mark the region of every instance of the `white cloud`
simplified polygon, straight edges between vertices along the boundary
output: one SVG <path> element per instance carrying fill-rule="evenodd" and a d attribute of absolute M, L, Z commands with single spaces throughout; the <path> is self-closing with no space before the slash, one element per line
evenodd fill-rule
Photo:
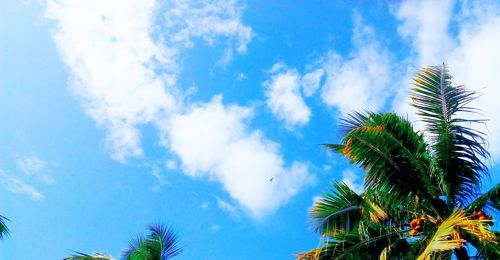
<path fill-rule="evenodd" d="M 169 115 L 177 112 L 182 102 L 174 87 L 179 73 L 178 57 L 183 49 L 175 42 L 183 42 L 187 46 L 192 47 L 192 37 L 201 37 L 211 44 L 222 35 L 227 41 L 227 51 L 234 49 L 243 54 L 252 35 L 252 30 L 241 22 L 242 9 L 237 2 L 210 1 L 201 3 L 194 1 L 169 1 L 165 15 L 167 30 L 158 42 L 153 41 L 155 12 L 161 9 L 155 0 L 132 0 L 118 5 L 113 1 L 92 0 L 86 1 L 58 0 L 47 0 L 46 16 L 58 22 L 53 36 L 60 53 L 71 74 L 71 87 L 81 99 L 87 114 L 108 132 L 105 144 L 116 160 L 123 161 L 130 157 L 143 155 L 138 127 L 142 125 L 168 120 Z"/>
<path fill-rule="evenodd" d="M 350 170 L 345 170 L 342 174 L 342 182 L 343 182 L 350 188 L 354 191 L 359 194 L 363 192 L 364 190 L 362 180 L 360 180 L 360 178 L 354 171 Z"/>
<path fill-rule="evenodd" d="M 290 167 L 286 168 L 283 160 L 279 153 L 277 144 L 264 138 L 259 130 L 250 131 L 246 128 L 245 123 L 251 115 L 251 109 L 242 107 L 236 105 L 224 106 L 220 96 L 216 96 L 210 103 L 193 107 L 187 114 L 174 116 L 169 127 L 168 138 L 170 142 L 170 149 L 180 157 L 185 172 L 191 176 L 198 177 L 207 177 L 212 180 L 221 182 L 232 198 L 235 199 L 255 217 L 260 217 L 285 203 L 303 187 L 313 180 L 305 164 L 294 161 Z M 276 179 L 272 182 L 268 182 L 272 178 Z"/>
<path fill-rule="evenodd" d="M 317 90 L 320 86 L 321 82 L 321 78 L 322 79 L 324 74 L 324 70 L 320 68 L 313 71 L 309 72 L 303 76 L 300 83 L 303 89 L 303 91 L 304 95 L 308 97 L 313 95 Z"/>
<path fill-rule="evenodd" d="M 35 155 L 27 155 L 29 156 L 24 156 L 17 159 L 16 163 L 18 167 L 23 173 L 29 177 L 35 178 L 47 184 L 51 184 L 55 183 L 54 177 L 48 172 L 54 164 L 50 164 Z"/>
<path fill-rule="evenodd" d="M 43 195 L 34 187 L 20 180 L 7 175 L 1 169 L 0 172 L 0 183 L 9 191 L 13 193 L 20 194 L 25 194 L 29 196 L 32 200 L 38 201 L 43 199 Z"/>
<path fill-rule="evenodd" d="M 207 209 L 209 207 L 209 203 L 207 202 L 203 202 L 200 206 L 200 208 L 205 209 Z"/>
<path fill-rule="evenodd" d="M 401 22 L 400 32 L 411 39 L 412 47 L 415 53 L 418 66 L 424 66 L 437 65 L 444 61 L 448 63 L 455 83 L 463 85 L 482 94 L 472 106 L 480 109 L 485 118 L 489 119 L 486 130 L 490 141 L 490 150 L 494 158 L 500 157 L 500 104 L 497 99 L 500 94 L 500 74 L 496 71 L 500 66 L 500 54 L 497 50 L 500 45 L 500 35 L 498 31 L 500 24 L 500 5 L 495 2 L 462 2 L 458 5 L 453 5 L 453 1 L 442 1 L 438 3 L 434 1 L 410 1 L 402 4 L 397 11 L 397 15 Z M 460 13 L 451 19 L 453 8 L 458 8 Z M 451 22 L 456 33 L 450 33 Z M 402 105 L 403 109 L 408 109 L 406 105 Z M 404 27 L 408 30 L 406 34 Z M 412 35 L 411 30 L 415 30 Z"/>
<path fill-rule="evenodd" d="M 269 80 L 263 83 L 266 93 L 268 106 L 276 117 L 282 120 L 284 120 L 287 126 L 304 125 L 308 123 L 311 115 L 311 112 L 309 108 L 305 103 L 300 92 L 300 75 L 296 70 L 292 69 L 288 70 L 280 69 L 278 63 L 270 70 L 274 72 Z"/>
<path fill-rule="evenodd" d="M 457 41 L 459 44 L 457 48 L 453 50 L 448 59 L 451 73 L 454 77 L 454 81 L 458 84 L 464 84 L 470 89 L 477 91 L 482 95 L 471 105 L 481 110 L 482 118 L 490 119 L 486 123 L 487 127 L 486 131 L 489 137 L 490 143 L 490 151 L 496 159 L 500 158 L 500 113 L 500 103 L 498 98 L 500 97 L 500 73 L 497 72 L 500 67 L 500 51 L 498 51 L 500 44 L 500 34 L 498 33 L 500 26 L 500 9 L 498 5 L 494 8 L 491 6 L 486 5 L 481 8 L 477 6 L 465 6 L 465 8 L 476 9 L 478 13 L 474 15 L 475 21 L 469 24 L 462 24 L 461 30 Z M 490 10 L 498 10 L 495 14 L 488 14 Z"/>
<path fill-rule="evenodd" d="M 417 68 L 434 64 L 439 64 L 443 62 L 449 49 L 453 47 L 454 43 L 448 33 L 448 26 L 451 18 L 454 0 L 433 1 L 431 0 L 412 0 L 402 2 L 397 11 L 396 16 L 401 22 L 398 31 L 402 36 L 410 41 L 411 45 L 415 46 L 418 51 L 416 59 L 416 64 Z"/>
<path fill-rule="evenodd" d="M 415 128 L 422 130 L 424 126 L 420 121 L 416 121 L 416 110 L 407 104 L 411 103 L 408 96 L 414 74 L 423 67 L 440 64 L 445 61 L 450 49 L 452 49 L 455 44 L 448 32 L 449 30 L 448 26 L 451 20 L 451 12 L 453 8 L 454 0 L 434 1 L 418 1 L 412 0 L 403 2 L 394 10 L 396 18 L 400 21 L 398 28 L 398 32 L 413 48 L 407 61 L 401 63 L 401 67 L 406 67 L 406 71 L 402 77 L 394 80 L 400 82 L 396 97 L 393 101 L 393 109 L 399 113 L 408 115 L 409 119 L 414 122 Z"/>
<path fill-rule="evenodd" d="M 140 143 L 140 134 L 136 126 L 149 123 L 164 115 L 175 111 L 177 105 L 175 97 L 165 89 L 165 85 L 172 84 L 175 78 L 175 50 L 156 44 L 150 37 L 156 2 L 152 0 L 134 0 L 118 5 L 113 1 L 92 0 L 92 1 L 48 0 L 46 12 L 47 16 L 58 23 L 53 36 L 61 56 L 71 73 L 71 85 L 76 94 L 81 97 L 86 111 L 99 125 L 107 130 L 106 147 L 110 149 L 113 158 L 122 161 L 133 156 L 139 156 L 143 154 Z M 169 71 L 163 76 L 155 74 L 155 68 L 163 67 Z"/>
<path fill-rule="evenodd" d="M 384 104 L 390 92 L 387 88 L 392 88 L 390 79 L 393 75 L 390 67 L 391 60 L 388 53 L 375 38 L 375 34 L 372 28 L 361 23 L 361 19 L 356 16 L 353 40 L 355 49 L 347 59 L 334 52 L 330 52 L 324 59 L 323 70 L 324 68 L 326 78 L 322 88 L 322 99 L 327 105 L 337 107 L 341 113 L 346 113 L 359 110 L 365 108 L 373 110 L 380 109 Z"/>
<path fill-rule="evenodd" d="M 189 94 L 176 87 L 182 66 L 178 63 L 185 48 L 193 47 L 197 37 L 212 45 L 222 41 L 225 47 L 225 61 L 230 60 L 234 51 L 244 53 L 253 35 L 252 30 L 242 22 L 242 8 L 238 1 L 167 1 L 163 7 L 153 0 L 133 0 L 118 4 L 114 1 L 93 0 L 85 1 L 59 0 L 47 0 L 46 16 L 55 21 L 57 26 L 53 32 L 53 37 L 61 56 L 69 71 L 71 88 L 81 100 L 87 114 L 95 120 L 98 125 L 107 131 L 106 145 L 115 160 L 124 161 L 132 157 L 143 156 L 140 127 L 149 124 L 156 126 L 163 144 L 180 158 L 186 174 L 195 177 L 205 177 L 222 183 L 231 196 L 255 216 L 261 216 L 284 203 L 312 178 L 303 163 L 294 162 L 287 169 L 278 151 L 278 144 L 264 138 L 261 132 L 247 130 L 245 124 L 251 113 L 251 109 L 237 106 L 223 106 L 218 98 L 209 103 L 192 107 L 183 100 Z M 164 12 L 164 25 L 153 24 L 159 12 Z M 154 170 L 152 174 L 161 180 Z M 269 182 L 272 177 L 279 181 Z"/>

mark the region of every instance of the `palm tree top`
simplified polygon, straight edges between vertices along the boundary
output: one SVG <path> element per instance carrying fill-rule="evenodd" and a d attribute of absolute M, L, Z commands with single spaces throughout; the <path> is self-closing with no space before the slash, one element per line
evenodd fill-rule
<path fill-rule="evenodd" d="M 177 237 L 172 228 L 161 224 L 149 226 L 148 230 L 150 232 L 146 237 L 140 236 L 129 244 L 129 249 L 124 252 L 123 259 L 130 260 L 142 259 L 161 260 L 167 260 L 181 253 L 182 249 L 178 245 Z"/>
<path fill-rule="evenodd" d="M 491 230 L 492 214 L 500 211 L 500 184 L 497 184 L 484 194 L 480 194 L 481 179 L 489 173 L 485 163 L 490 157 L 485 136 L 478 128 L 486 120 L 470 119 L 478 111 L 468 105 L 478 94 L 462 86 L 453 84 L 447 66 L 444 64 L 423 69 L 415 75 L 410 97 L 420 119 L 425 125 L 423 131 L 416 131 L 408 119 L 393 113 L 356 112 L 347 116 L 343 121 L 343 136 L 340 144 L 326 144 L 325 147 L 348 158 L 350 162 L 365 169 L 364 192 L 357 194 L 344 183 L 333 183 L 333 188 L 325 193 L 323 198 L 317 201 L 310 212 L 316 231 L 322 235 L 322 247 L 298 255 L 298 259 L 320 259 L 345 258 L 350 259 L 381 258 L 428 259 L 437 257 L 448 259 L 454 254 L 458 259 L 468 259 L 468 254 L 464 247 L 468 242 L 477 249 L 480 256 L 489 259 L 500 259 L 500 237 L 497 232 Z"/>

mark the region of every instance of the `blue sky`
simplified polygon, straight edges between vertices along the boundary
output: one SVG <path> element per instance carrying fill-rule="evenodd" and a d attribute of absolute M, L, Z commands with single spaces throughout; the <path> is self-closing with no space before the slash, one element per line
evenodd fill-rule
<path fill-rule="evenodd" d="M 159 1 L 151 0 L 113 1 L 30 0 L 1 2 L 0 16 L 0 213 L 10 218 L 11 237 L 0 242 L 0 259 L 60 259 L 74 250 L 91 253 L 103 250 L 118 258 L 130 239 L 143 232 L 147 225 L 160 222 L 172 225 L 179 235 L 184 252 L 176 259 L 288 259 L 295 253 L 318 246 L 318 236 L 311 231 L 307 210 L 332 180 L 342 180 L 358 191 L 364 174 L 341 158 L 322 151 L 320 144 L 339 141 L 338 123 L 343 114 L 362 109 L 407 113 L 410 119 L 415 120 L 407 99 L 412 74 L 422 67 L 447 62 L 457 84 L 463 84 L 484 94 L 474 103 L 489 120 L 487 129 L 492 155 L 490 182 L 484 183 L 486 188 L 499 181 L 497 161 L 500 157 L 500 72 L 500 32 L 500 7 L 498 2 L 422 1 L 347 2 L 343 1 L 193 1 L 189 0 Z"/>

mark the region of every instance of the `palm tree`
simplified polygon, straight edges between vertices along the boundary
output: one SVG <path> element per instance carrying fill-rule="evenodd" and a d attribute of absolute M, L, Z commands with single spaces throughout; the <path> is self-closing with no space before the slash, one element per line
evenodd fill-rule
<path fill-rule="evenodd" d="M 416 131 L 407 119 L 394 113 L 377 114 L 369 111 L 354 113 L 344 119 L 344 135 L 340 144 L 326 144 L 326 148 L 347 157 L 351 162 L 364 168 L 366 172 L 364 183 L 365 190 L 359 195 L 342 182 L 334 182 L 331 190 L 325 192 L 324 197 L 316 202 L 311 211 L 315 230 L 322 235 L 321 246 L 311 251 L 297 254 L 298 259 L 371 259 L 375 258 L 432 259 L 436 258 L 450 259 L 454 254 L 457 259 L 469 259 L 468 243 L 476 249 L 477 257 L 487 259 L 500 259 L 500 233 L 492 230 L 492 214 L 500 210 L 500 184 L 497 184 L 484 194 L 480 194 L 481 178 L 489 174 L 485 163 L 489 158 L 483 133 L 473 128 L 478 124 L 484 124 L 483 120 L 463 118 L 477 111 L 467 105 L 478 95 L 462 86 L 452 85 L 448 68 L 444 65 L 426 68 L 416 74 L 411 95 L 413 106 L 417 109 L 417 114 L 425 124 L 424 131 Z"/>
<path fill-rule="evenodd" d="M 122 257 L 125 260 L 166 260 L 181 253 L 182 249 L 177 246 L 177 238 L 173 230 L 169 227 L 159 224 L 157 225 L 151 226 L 147 229 L 151 232 L 146 237 L 140 236 L 135 241 L 131 242 L 128 250 L 126 250 Z M 113 257 L 105 253 L 97 253 L 90 255 L 78 252 L 75 252 L 75 254 L 64 259 L 65 260 L 114 260 Z"/>
<path fill-rule="evenodd" d="M 127 260 L 136 260 L 140 259 L 151 260 L 166 260 L 181 253 L 182 249 L 178 247 L 176 235 L 172 229 L 163 225 L 155 225 L 148 228 L 150 232 L 146 237 L 139 237 L 130 243 L 129 249 L 124 253 L 123 258 Z"/>
<path fill-rule="evenodd" d="M 7 227 L 5 222 L 9 220 L 5 217 L 1 215 L 0 216 L 0 240 L 2 239 L 9 234 L 9 229 Z"/>

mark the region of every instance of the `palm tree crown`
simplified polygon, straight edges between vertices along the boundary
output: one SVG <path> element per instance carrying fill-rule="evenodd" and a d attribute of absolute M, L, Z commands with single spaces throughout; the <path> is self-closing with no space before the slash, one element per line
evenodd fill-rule
<path fill-rule="evenodd" d="M 124 253 L 123 258 L 127 260 L 145 259 L 150 260 L 166 260 L 181 253 L 182 249 L 178 247 L 176 235 L 172 229 L 166 226 L 158 224 L 158 225 L 150 226 L 148 229 L 150 233 L 145 237 L 140 237 L 130 243 L 129 249 Z"/>
<path fill-rule="evenodd" d="M 149 233 L 146 237 L 140 236 L 135 240 L 131 242 L 128 249 L 123 254 L 122 259 L 127 260 L 167 260 L 181 253 L 182 249 L 178 246 L 177 237 L 172 228 L 160 224 L 148 227 Z M 114 260 L 113 257 L 105 253 L 97 253 L 90 255 L 78 252 L 75 252 L 75 254 L 64 259 L 65 260 Z"/>
<path fill-rule="evenodd" d="M 451 258 L 453 254 L 459 259 L 469 259 L 466 244 L 476 247 L 478 256 L 487 259 L 500 259 L 499 234 L 491 229 L 492 221 L 491 214 L 500 210 L 500 184 L 495 185 L 490 191 L 480 195 L 481 177 L 489 175 L 485 163 L 489 158 L 484 134 L 476 129 L 476 125 L 483 124 L 484 120 L 466 119 L 477 111 L 467 105 L 478 95 L 462 86 L 453 86 L 448 68 L 444 65 L 426 68 L 416 74 L 411 95 L 412 104 L 425 127 L 423 131 L 416 131 L 407 119 L 394 113 L 377 114 L 369 111 L 354 113 L 344 119 L 344 135 L 341 144 L 327 144 L 325 147 L 348 158 L 350 162 L 365 168 L 364 192 L 357 194 L 342 182 L 334 182 L 331 190 L 325 193 L 324 197 L 316 202 L 310 213 L 316 230 L 322 235 L 322 247 L 298 255 L 298 259 L 320 259 L 343 258 L 351 259 L 396 258 L 412 259 Z"/>

